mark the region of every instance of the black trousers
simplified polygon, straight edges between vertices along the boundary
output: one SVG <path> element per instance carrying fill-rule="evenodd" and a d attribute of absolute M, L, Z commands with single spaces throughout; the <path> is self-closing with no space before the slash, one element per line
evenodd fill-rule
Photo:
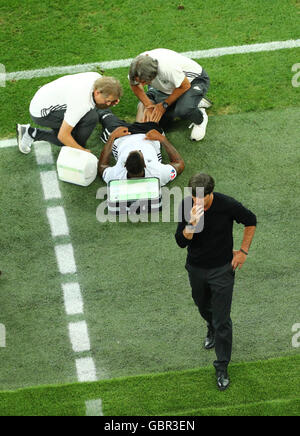
<path fill-rule="evenodd" d="M 180 97 L 174 104 L 169 107 L 163 116 L 159 124 L 164 127 L 176 118 L 179 118 L 184 120 L 188 120 L 196 124 L 201 124 L 203 120 L 203 115 L 198 106 L 201 100 L 206 94 L 210 85 L 210 80 L 205 70 L 203 70 L 201 76 L 195 79 L 191 83 L 191 88 Z M 157 104 L 165 100 L 170 96 L 150 86 L 147 95 L 148 97 Z"/>
<path fill-rule="evenodd" d="M 230 263 L 218 268 L 208 269 L 199 268 L 191 265 L 186 265 L 192 290 L 192 297 L 202 317 L 207 323 L 208 327 L 212 327 L 215 332 L 215 350 L 217 359 L 214 363 L 216 370 L 225 370 L 231 360 L 232 348 L 232 331 L 231 308 L 235 274 Z"/>
<path fill-rule="evenodd" d="M 44 117 L 38 118 L 31 115 L 32 119 L 37 125 L 50 128 L 52 130 L 47 130 L 37 129 L 36 135 L 34 139 L 36 141 L 46 141 L 58 146 L 65 146 L 58 139 L 58 134 L 62 124 L 64 120 L 65 111 L 53 111 Z M 72 135 L 76 142 L 83 147 L 85 147 L 88 140 L 94 129 L 98 123 L 98 116 L 96 108 L 89 111 L 77 124 L 72 131 Z M 29 131 L 30 135 L 32 133 Z"/>

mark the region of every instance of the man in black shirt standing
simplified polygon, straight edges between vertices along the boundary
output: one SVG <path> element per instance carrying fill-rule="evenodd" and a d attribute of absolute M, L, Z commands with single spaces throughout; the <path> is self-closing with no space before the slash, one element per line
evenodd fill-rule
<path fill-rule="evenodd" d="M 226 390 L 230 383 L 227 368 L 231 359 L 232 347 L 232 323 L 230 315 L 235 274 L 236 267 L 241 269 L 246 259 L 256 228 L 256 216 L 233 198 L 214 191 L 215 183 L 212 177 L 206 174 L 197 174 L 190 179 L 189 186 L 192 192 L 192 198 L 187 198 L 183 200 L 179 216 L 179 222 L 175 237 L 180 248 L 188 248 L 186 268 L 188 272 L 194 301 L 208 326 L 208 333 L 204 345 L 207 350 L 215 347 L 217 359 L 214 363 L 217 376 L 217 385 L 220 390 Z M 233 221 L 245 225 L 244 235 L 240 250 L 233 250 Z"/>

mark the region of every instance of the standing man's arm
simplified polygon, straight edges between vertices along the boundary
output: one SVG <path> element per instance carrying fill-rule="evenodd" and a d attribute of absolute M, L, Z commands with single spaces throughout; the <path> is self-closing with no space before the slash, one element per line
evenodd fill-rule
<path fill-rule="evenodd" d="M 256 226 L 246 226 L 244 232 L 243 240 L 242 242 L 241 249 L 239 250 L 234 250 L 233 252 L 233 256 L 232 265 L 234 270 L 238 267 L 240 270 L 247 258 L 252 241 L 256 230 Z"/>
<path fill-rule="evenodd" d="M 112 153 L 112 149 L 115 139 L 120 138 L 120 137 L 130 135 L 131 133 L 129 132 L 127 127 L 119 127 L 113 131 L 110 136 L 101 153 L 98 164 L 98 172 L 101 178 L 103 174 L 105 170 L 105 169 L 109 167 L 110 158 Z"/>
<path fill-rule="evenodd" d="M 155 140 L 160 141 L 161 144 L 165 149 L 167 153 L 170 160 L 170 165 L 172 165 L 175 169 L 178 175 L 182 173 L 185 167 L 184 161 L 183 160 L 181 156 L 173 145 L 169 142 L 167 138 L 156 130 L 150 130 L 146 135 L 146 140 Z"/>

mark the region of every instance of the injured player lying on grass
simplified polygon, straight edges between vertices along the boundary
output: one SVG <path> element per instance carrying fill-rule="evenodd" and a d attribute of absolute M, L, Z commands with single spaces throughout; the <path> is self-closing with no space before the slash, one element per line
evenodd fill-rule
<path fill-rule="evenodd" d="M 102 111 L 98 111 L 100 121 L 103 127 L 101 138 L 105 144 L 100 156 L 98 167 L 99 174 L 107 184 L 112 180 L 121 180 L 133 178 L 151 177 L 155 177 L 159 179 L 162 187 L 175 179 L 177 175 L 181 174 L 184 169 L 184 161 L 176 149 L 167 139 L 160 128 L 157 123 L 150 122 L 146 123 L 127 123 L 121 120 L 109 111 Z M 162 164 L 161 145 L 164 147 L 170 160 L 169 164 Z M 113 166 L 109 166 L 111 155 L 112 153 L 117 163 Z"/>

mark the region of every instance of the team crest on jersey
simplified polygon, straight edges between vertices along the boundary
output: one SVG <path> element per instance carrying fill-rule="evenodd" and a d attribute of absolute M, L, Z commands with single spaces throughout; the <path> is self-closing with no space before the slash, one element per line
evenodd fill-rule
<path fill-rule="evenodd" d="M 175 179 L 176 175 L 176 173 L 174 169 L 172 170 L 171 171 L 171 180 Z"/>

